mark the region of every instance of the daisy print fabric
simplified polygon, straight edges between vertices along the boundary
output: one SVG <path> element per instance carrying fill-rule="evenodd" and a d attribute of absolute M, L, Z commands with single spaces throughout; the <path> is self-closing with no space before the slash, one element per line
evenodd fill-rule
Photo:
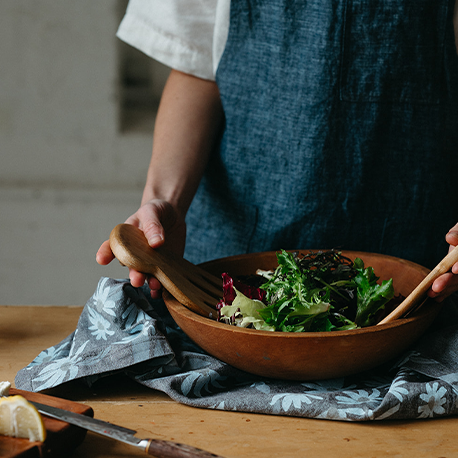
<path fill-rule="evenodd" d="M 261 378 L 236 369 L 209 355 L 193 343 L 176 325 L 162 301 L 150 299 L 148 288 L 133 288 L 127 280 L 101 278 L 95 292 L 87 302 L 74 332 L 61 342 L 43 351 L 27 366 L 18 372 L 15 382 L 17 388 L 32 391 L 41 391 L 55 387 L 71 380 L 78 380 L 88 385 L 96 384 L 99 378 L 121 373 L 150 388 L 162 391 L 178 402 L 202 408 L 347 421 L 365 421 L 395 419 L 428 419 L 456 415 L 458 411 L 458 324 L 458 311 L 454 298 L 450 299 L 434 324 L 415 346 L 396 360 L 365 373 L 343 378 L 310 382 L 295 382 Z"/>

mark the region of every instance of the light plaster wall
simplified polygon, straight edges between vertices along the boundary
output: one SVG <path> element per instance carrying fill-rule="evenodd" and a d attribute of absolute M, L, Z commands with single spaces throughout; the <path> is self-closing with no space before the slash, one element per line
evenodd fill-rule
<path fill-rule="evenodd" d="M 118 40 L 115 35 L 120 18 L 118 0 L 1 0 L 0 5 L 0 304 L 84 304 L 94 291 L 100 276 L 125 277 L 128 272 L 116 262 L 110 267 L 99 267 L 95 261 L 96 250 L 115 224 L 121 222 L 136 209 L 139 203 L 151 149 L 152 133 L 123 134 L 119 133 L 118 72 Z"/>

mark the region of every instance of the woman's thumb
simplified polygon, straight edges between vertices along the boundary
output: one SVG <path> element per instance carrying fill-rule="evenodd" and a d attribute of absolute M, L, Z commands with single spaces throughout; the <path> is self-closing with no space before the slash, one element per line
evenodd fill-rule
<path fill-rule="evenodd" d="M 160 223 L 152 222 L 147 226 L 141 228 L 144 233 L 149 245 L 154 248 L 160 246 L 164 243 L 164 231 L 162 226 Z"/>

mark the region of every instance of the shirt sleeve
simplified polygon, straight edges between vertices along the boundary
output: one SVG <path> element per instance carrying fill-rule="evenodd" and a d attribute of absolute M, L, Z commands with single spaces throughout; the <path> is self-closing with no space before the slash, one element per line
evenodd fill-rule
<path fill-rule="evenodd" d="M 118 38 L 165 65 L 177 70 L 205 79 L 214 80 L 216 66 L 214 61 L 215 55 L 214 45 L 215 24 L 218 2 L 213 0 L 130 0 L 125 15 L 122 20 L 117 33 Z M 219 49 L 221 44 L 219 39 Z"/>

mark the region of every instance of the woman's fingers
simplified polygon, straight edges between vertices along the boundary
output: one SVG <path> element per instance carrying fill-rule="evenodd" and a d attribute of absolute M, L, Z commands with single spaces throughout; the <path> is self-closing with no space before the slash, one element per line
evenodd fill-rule
<path fill-rule="evenodd" d="M 132 285 L 132 286 L 137 287 L 142 287 L 146 281 L 147 277 L 146 275 L 133 269 L 129 268 L 129 278 Z"/>
<path fill-rule="evenodd" d="M 435 280 L 428 292 L 428 296 L 439 302 L 443 301 L 447 297 L 458 290 L 458 262 L 452 266 L 451 271 L 450 271 L 442 275 Z M 446 241 L 449 245 L 449 254 L 458 244 L 458 223 L 452 227 L 446 235 Z"/>
<path fill-rule="evenodd" d="M 96 256 L 96 260 L 98 264 L 103 265 L 108 265 L 115 257 L 111 250 L 109 241 L 108 240 L 104 242 L 103 242 L 99 249 L 98 250 Z"/>
<path fill-rule="evenodd" d="M 162 286 L 160 282 L 154 277 L 149 277 L 147 280 L 149 288 L 150 288 L 151 292 L 151 297 L 154 299 L 161 297 L 162 293 Z"/>
<path fill-rule="evenodd" d="M 162 293 L 162 286 L 160 282 L 154 277 L 145 275 L 145 274 L 139 272 L 129 268 L 129 278 L 132 286 L 137 287 L 142 287 L 146 281 L 151 291 L 151 297 L 155 299 L 160 298 Z"/>
<path fill-rule="evenodd" d="M 458 224 L 455 225 L 455 226 L 450 229 L 446 236 L 446 241 L 451 245 L 450 250 L 454 248 L 454 247 L 458 245 Z"/>
<path fill-rule="evenodd" d="M 436 301 L 440 302 L 442 301 L 451 294 L 458 291 L 458 276 L 452 272 L 447 272 L 436 279 L 428 293 L 428 296 L 435 299 Z M 458 265 L 455 263 L 454 268 Z"/>

